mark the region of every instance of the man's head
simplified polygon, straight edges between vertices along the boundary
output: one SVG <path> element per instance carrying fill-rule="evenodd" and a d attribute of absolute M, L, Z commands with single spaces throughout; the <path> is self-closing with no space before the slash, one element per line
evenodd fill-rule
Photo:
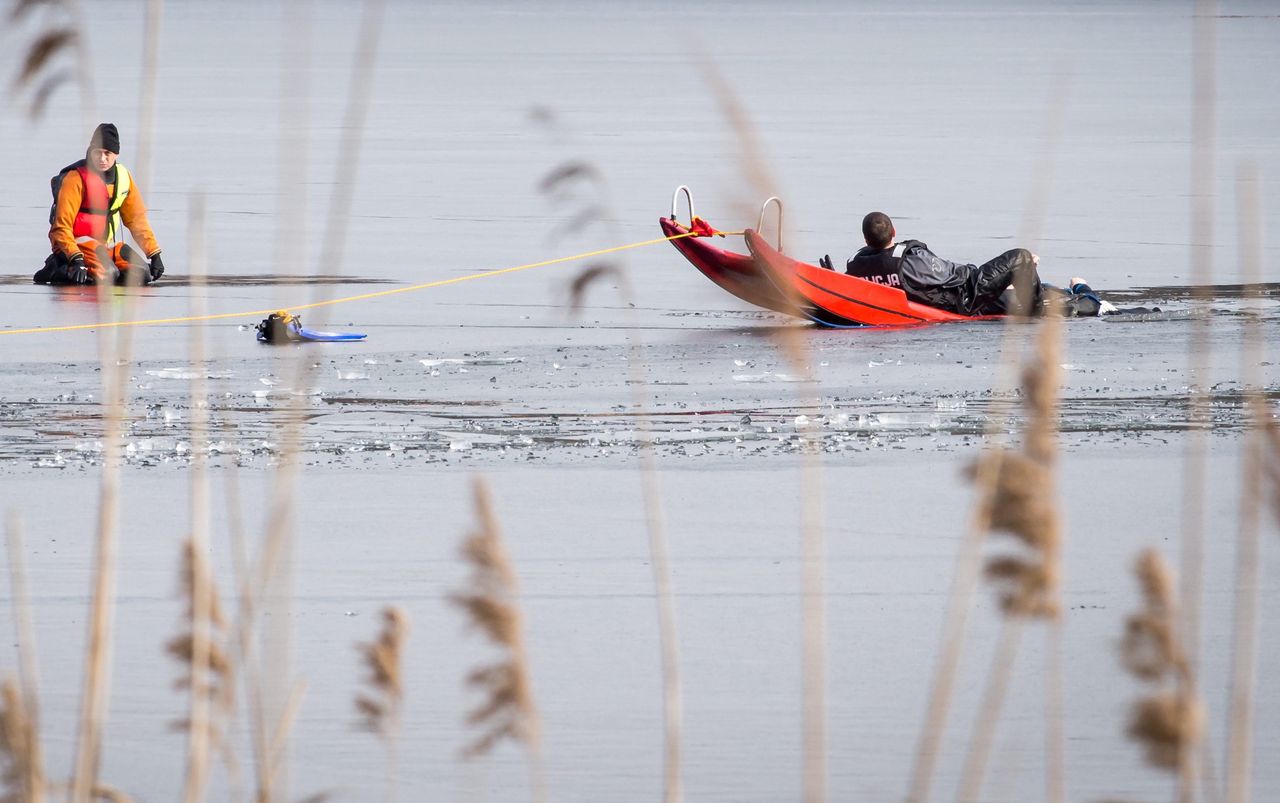
<path fill-rule="evenodd" d="M 101 123 L 95 130 L 92 136 L 87 153 L 87 161 L 90 166 L 100 172 L 104 172 L 111 169 L 115 165 L 120 149 L 120 141 L 117 127 L 111 123 Z"/>
<path fill-rule="evenodd" d="M 896 233 L 891 219 L 885 214 L 881 212 L 871 212 L 864 217 L 862 224 L 862 231 L 867 245 L 873 248 L 881 249 L 886 248 L 893 243 Z"/>

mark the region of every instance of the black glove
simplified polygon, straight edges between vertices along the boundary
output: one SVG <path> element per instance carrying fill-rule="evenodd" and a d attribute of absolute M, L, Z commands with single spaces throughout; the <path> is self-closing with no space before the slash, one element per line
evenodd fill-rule
<path fill-rule="evenodd" d="M 71 282 L 76 284 L 83 285 L 91 284 L 92 282 L 90 274 L 85 264 L 83 254 L 78 251 L 70 257 L 69 256 L 65 270 L 66 275 Z"/>
<path fill-rule="evenodd" d="M 151 256 L 149 269 L 151 281 L 155 281 L 161 278 L 165 270 L 161 256 L 161 252 L 158 251 Z"/>
<path fill-rule="evenodd" d="M 819 259 L 819 265 L 824 268 L 830 270 L 834 270 L 833 264 L 829 255 L 825 255 Z"/>

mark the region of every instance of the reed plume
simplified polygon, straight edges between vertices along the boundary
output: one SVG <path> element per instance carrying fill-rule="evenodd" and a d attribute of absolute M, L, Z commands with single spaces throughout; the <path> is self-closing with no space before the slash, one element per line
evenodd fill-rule
<path fill-rule="evenodd" d="M 390 742 L 394 739 L 399 726 L 403 688 L 401 664 L 404 644 L 408 633 L 408 618 L 406 613 L 398 607 L 386 607 L 382 613 L 382 627 L 375 641 L 356 645 L 368 672 L 366 681 L 369 691 L 358 695 L 355 704 L 361 718 L 361 726 Z"/>
<path fill-rule="evenodd" d="M 382 613 L 382 626 L 376 641 L 358 644 L 357 648 L 368 671 L 366 682 L 369 691 L 358 694 L 355 700 L 355 706 L 360 717 L 360 726 L 384 739 L 387 749 L 387 800 L 393 800 L 395 795 L 396 740 L 399 731 L 404 690 L 402 664 L 404 644 L 408 634 L 408 617 L 403 609 L 396 607 L 385 607 Z"/>
<path fill-rule="evenodd" d="M 228 622 L 223 612 L 205 557 L 195 549 L 192 540 L 186 540 L 183 545 L 181 576 L 183 598 L 187 602 L 184 618 L 189 627 L 164 645 L 167 653 L 186 667 L 187 672 L 174 683 L 176 689 L 188 688 L 208 701 L 221 700 L 220 708 L 225 708 L 235 683 L 233 665 L 227 649 Z M 198 589 L 203 588 L 207 590 L 208 619 L 202 621 L 197 614 L 200 607 Z M 217 729 L 211 725 L 209 734 L 216 738 L 219 734 Z M 197 653 L 203 654 L 203 661 L 197 660 Z M 198 644 L 198 640 L 205 640 L 205 644 Z"/>
<path fill-rule="evenodd" d="M 1161 692 L 1146 697 L 1136 702 L 1126 733 L 1143 746 L 1147 761 L 1155 767 L 1175 770 L 1179 768 L 1191 746 L 1197 742 L 1202 728 L 1202 710 L 1195 702 L 1176 692 Z"/>
<path fill-rule="evenodd" d="M 32 40 L 21 58 L 21 66 L 11 85 L 14 94 L 31 89 L 27 109 L 30 120 L 40 119 L 53 94 L 62 86 L 74 80 L 79 83 L 82 110 L 86 127 L 94 117 L 92 76 L 84 34 L 85 27 L 79 5 L 68 0 L 14 0 L 9 8 L 8 21 L 11 26 L 19 25 L 28 17 L 39 12 L 42 19 Z"/>
<path fill-rule="evenodd" d="M 994 557 L 987 563 L 987 576 L 1001 586 L 1000 602 L 1007 613 L 1035 617 L 1055 617 L 1059 614 L 1058 581 L 1061 526 L 1054 495 L 1058 403 L 1060 321 L 1050 315 L 1042 322 L 1035 356 L 1022 371 L 1022 387 L 1027 420 L 1021 452 L 1009 449 L 994 451 L 981 459 L 992 462 L 990 469 L 994 482 L 982 490 L 989 531 L 1012 536 L 1024 550 L 1019 555 Z"/>
<path fill-rule="evenodd" d="M 12 678 L 6 678 L 0 686 L 0 785 L 0 803 L 38 803 L 44 800 L 44 781 L 43 770 L 40 764 L 38 736 L 33 716 L 28 712 L 25 696 Z"/>
<path fill-rule="evenodd" d="M 1135 572 L 1142 594 L 1142 609 L 1128 617 L 1121 646 L 1122 663 L 1134 677 L 1157 688 L 1137 701 L 1132 709 L 1126 731 L 1127 735 L 1142 746 L 1147 760 L 1152 766 L 1178 771 L 1181 800 L 1188 801 L 1194 798 L 1194 761 L 1203 728 L 1204 712 L 1195 692 L 1191 663 L 1182 641 L 1176 598 L 1177 580 L 1171 568 L 1156 550 L 1148 549 L 1141 553 L 1135 565 Z"/>
<path fill-rule="evenodd" d="M 183 597 L 187 603 L 186 616 L 187 628 L 165 644 L 165 651 L 185 666 L 188 671 L 173 684 L 177 689 L 189 689 L 191 700 L 188 717 L 174 724 L 175 729 L 187 731 L 187 772 L 184 783 L 183 799 L 190 803 L 204 799 L 209 772 L 209 758 L 212 750 L 218 750 L 228 757 L 228 767 L 233 763 L 227 738 L 236 692 L 236 672 L 228 647 L 228 625 L 204 553 L 197 548 L 196 537 L 183 542 L 182 569 L 180 573 Z"/>
<path fill-rule="evenodd" d="M 523 745 L 529 753 L 531 778 L 535 799 L 545 800 L 544 783 L 542 779 L 540 722 L 533 699 L 518 599 L 517 579 L 503 542 L 487 485 L 480 478 L 473 481 L 473 495 L 478 524 L 463 542 L 462 555 L 472 570 L 469 588 L 449 598 L 467 614 L 470 624 L 499 649 L 501 656 L 496 662 L 476 668 L 467 675 L 465 683 L 484 694 L 484 701 L 468 714 L 467 722 L 481 730 L 477 738 L 464 748 L 464 756 L 475 757 L 489 753 L 504 738 Z"/>

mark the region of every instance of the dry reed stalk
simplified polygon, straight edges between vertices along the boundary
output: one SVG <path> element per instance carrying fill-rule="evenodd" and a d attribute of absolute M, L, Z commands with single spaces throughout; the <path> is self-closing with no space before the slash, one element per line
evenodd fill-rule
<path fill-rule="evenodd" d="M 1066 787 L 1065 727 L 1064 718 L 1065 699 L 1064 638 L 1064 623 L 1061 615 L 1047 621 L 1046 634 L 1046 649 L 1047 663 L 1045 684 L 1046 706 L 1046 800 L 1055 803 L 1065 803 L 1067 798 Z"/>
<path fill-rule="evenodd" d="M 230 668 L 236 673 L 227 684 L 219 686 L 214 705 L 230 731 L 237 712 L 236 697 L 237 684 L 242 681 L 249 689 L 261 689 L 261 684 L 257 678 L 257 667 L 253 659 L 251 624 L 255 607 L 253 576 L 251 571 L 239 492 L 238 464 L 234 463 L 223 470 L 228 527 L 231 546 L 233 583 L 237 591 L 236 614 L 229 628 L 227 641 Z M 243 800 L 241 771 L 230 741 L 224 741 L 223 758 L 228 772 L 231 800 Z M 261 704 L 251 698 L 249 706 L 251 740 L 263 731 L 260 722 Z M 223 421 L 224 431 L 232 426 L 229 421 Z"/>
<path fill-rule="evenodd" d="M 99 350 L 103 388 L 103 451 L 92 597 L 84 684 L 71 797 L 72 803 L 87 803 L 100 785 L 97 778 L 101 760 L 101 741 L 108 710 L 118 542 L 120 475 L 123 462 L 124 419 L 127 413 L 127 385 L 131 362 L 132 326 L 99 331 Z M 113 311 L 128 319 L 132 318 L 136 303 L 133 293 L 126 293 L 123 306 L 114 305 L 114 289 L 104 282 L 97 285 L 98 305 L 107 320 Z"/>
<path fill-rule="evenodd" d="M 184 542 L 181 575 L 184 597 L 187 603 L 186 618 L 190 629 L 169 640 L 165 651 L 187 667 L 188 673 L 175 684 L 177 688 L 189 688 L 191 697 L 188 718 L 179 725 L 187 730 L 188 746 L 183 801 L 202 800 L 208 781 L 209 755 L 213 747 L 225 747 L 227 709 L 218 703 L 236 683 L 232 660 L 226 648 L 227 626 L 204 553 L 198 546 L 198 539 L 194 536 Z"/>
<path fill-rule="evenodd" d="M 115 597 L 116 568 L 118 544 L 120 475 L 123 458 L 123 420 L 125 416 L 125 383 L 127 372 L 114 346 L 112 332 L 104 330 L 99 333 L 103 388 L 103 453 L 99 494 L 97 524 L 87 651 L 84 667 L 84 679 L 72 789 L 72 803 L 88 803 L 95 787 L 101 759 L 101 742 L 108 706 Z M 105 310 L 110 303 L 106 285 L 98 285 L 99 307 Z"/>
<path fill-rule="evenodd" d="M 103 382 L 104 453 L 99 493 L 88 644 L 71 795 L 72 803 L 87 803 L 95 786 L 100 762 L 101 736 L 107 713 L 119 492 L 119 468 L 122 453 L 121 438 L 126 371 L 112 349 L 111 333 L 104 330 L 98 335 Z M 94 95 L 83 20 L 79 4 L 71 0 L 50 0 L 46 3 L 17 0 L 11 8 L 10 19 L 16 22 L 38 7 L 46 9 L 46 25 L 28 47 L 14 88 L 21 90 L 40 80 L 30 111 L 33 118 L 39 115 L 52 93 L 70 78 L 71 71 L 48 72 L 56 59 L 64 54 L 74 59 L 86 129 L 92 125 Z M 106 286 L 98 288 L 101 309 L 108 311 Z"/>
<path fill-rule="evenodd" d="M 306 688 L 306 682 L 296 679 L 288 688 L 273 730 L 268 736 L 265 751 L 268 760 L 267 767 L 269 774 L 256 800 L 263 803 L 272 790 L 279 790 L 283 787 L 281 777 L 288 769 L 283 760 L 287 746 Z M 326 792 L 312 797 L 323 799 L 328 796 Z"/>
<path fill-rule="evenodd" d="M 1280 426 L 1264 407 L 1263 413 L 1257 417 L 1259 421 L 1264 442 L 1264 478 L 1265 492 L 1270 502 L 1271 508 L 1277 524 L 1280 525 Z"/>
<path fill-rule="evenodd" d="M 1179 782 L 1179 799 L 1185 803 L 1195 800 L 1196 760 L 1203 730 L 1204 709 L 1194 692 L 1193 666 L 1181 638 L 1180 617 L 1176 600 L 1177 578 L 1157 551 L 1149 549 L 1141 553 L 1135 565 L 1135 574 L 1142 592 L 1143 608 L 1128 618 L 1121 646 L 1122 662 L 1127 670 L 1138 679 L 1157 686 L 1153 692 L 1141 698 L 1133 707 L 1126 733 L 1143 746 L 1147 760 L 1152 766 L 1176 771 Z"/>
<path fill-rule="evenodd" d="M 1261 391 L 1262 379 L 1260 368 L 1263 356 L 1264 341 L 1259 322 L 1260 310 L 1254 305 L 1245 321 L 1240 371 L 1250 409 L 1250 429 L 1244 445 L 1242 484 L 1236 552 L 1236 569 L 1227 756 L 1226 800 L 1230 803 L 1244 803 L 1251 798 L 1257 676 L 1261 509 L 1264 503 L 1263 474 L 1265 470 L 1265 427 L 1271 416 Z M 1262 260 L 1262 233 L 1257 165 L 1251 162 L 1241 162 L 1237 176 L 1237 199 L 1242 268 L 1242 284 L 1255 288 L 1252 294 L 1257 299 Z"/>
<path fill-rule="evenodd" d="M 640 436 L 639 452 L 646 525 L 649 537 L 651 571 L 657 601 L 664 702 L 664 803 L 680 803 L 684 800 L 682 768 L 683 720 L 682 684 L 679 666 L 678 633 L 665 518 L 658 481 L 657 467 L 651 432 L 652 423 L 647 415 L 642 393 L 645 381 L 640 349 L 633 344 L 629 368 L 632 374 L 638 415 L 637 426 Z"/>
<path fill-rule="evenodd" d="M 1191 424 L 1183 464 L 1180 567 L 1181 575 L 1181 636 L 1191 668 L 1187 675 L 1193 681 L 1198 675 L 1205 541 L 1208 437 L 1211 424 L 1207 389 L 1210 316 L 1204 313 L 1192 319 L 1188 343 L 1189 419 Z M 1214 240 L 1214 122 L 1216 102 L 1216 0 L 1196 0 L 1193 11 L 1191 80 L 1192 84 L 1190 172 L 1190 253 L 1193 303 L 1202 312 L 1207 312 L 1212 296 Z M 1216 796 L 1211 779 L 1211 755 L 1206 741 L 1199 757 L 1207 800 Z M 1182 692 L 1195 696 L 1193 687 Z"/>
<path fill-rule="evenodd" d="M 258 785 L 257 800 L 262 803 L 288 799 L 288 729 L 292 721 L 295 681 L 290 681 L 292 648 L 291 637 L 294 533 L 296 510 L 295 497 L 299 472 L 300 431 L 303 418 L 302 401 L 291 398 L 282 431 L 264 542 L 259 560 L 249 609 L 255 616 L 265 610 L 270 624 L 262 635 L 266 642 L 262 649 L 243 651 L 257 659 L 253 671 L 246 671 L 247 693 L 253 719 L 253 746 Z M 256 620 L 246 623 L 246 638 L 252 639 L 257 632 Z M 298 369 L 294 376 L 305 377 L 306 369 Z M 262 665 L 269 667 L 272 671 L 264 676 Z"/>
<path fill-rule="evenodd" d="M 292 677 L 292 610 L 297 480 L 300 473 L 299 456 L 310 364 L 303 349 L 293 349 L 284 361 L 290 368 L 292 393 L 289 397 L 278 439 L 279 445 L 263 541 L 253 578 L 250 611 L 256 618 L 243 623 L 245 641 L 257 636 L 256 615 L 264 611 L 269 614 L 260 657 L 244 669 L 252 722 L 251 728 L 258 803 L 272 803 L 289 798 L 289 733 L 298 700 L 297 683 Z M 283 17 L 288 27 L 284 34 L 279 114 L 281 135 L 278 144 L 278 199 L 275 264 L 301 267 L 308 263 L 305 190 L 308 161 L 307 127 L 295 123 L 309 118 L 310 96 L 311 4 L 305 0 L 286 2 Z"/>
<path fill-rule="evenodd" d="M 661 499 L 650 419 L 645 398 L 646 380 L 643 352 L 628 333 L 628 366 L 635 410 L 642 492 L 649 546 L 651 571 L 657 604 L 663 689 L 664 754 L 664 803 L 681 803 L 683 799 L 682 754 L 682 699 L 676 619 L 665 518 Z M 625 274 L 612 265 L 592 265 L 580 272 L 570 285 L 570 309 L 575 311 L 581 307 L 585 293 L 590 285 L 609 276 L 617 279 L 624 302 L 628 303 L 630 316 L 634 316 L 633 295 Z"/>
<path fill-rule="evenodd" d="M 250 554 L 239 488 L 238 461 L 224 468 L 223 478 L 230 545 L 233 583 L 237 591 L 234 618 L 227 630 L 225 642 L 228 653 L 228 682 L 217 684 L 213 708 L 224 723 L 224 732 L 229 732 L 237 712 L 237 684 L 243 683 L 247 703 L 251 749 L 256 783 L 255 800 L 270 800 L 271 796 L 267 779 L 271 737 L 265 710 L 261 665 L 255 651 L 256 619 L 265 585 L 274 574 L 279 548 L 264 546 L 261 558 L 255 561 Z M 241 770 L 231 741 L 223 739 L 221 754 L 228 774 L 231 800 L 243 800 Z M 233 425 L 229 419 L 223 421 L 221 431 L 225 434 L 233 432 Z M 268 544 L 275 544 L 268 533 Z"/>
<path fill-rule="evenodd" d="M 373 94 L 373 77 L 383 23 L 386 0 L 365 0 L 361 20 L 337 151 L 351 167 L 338 172 L 334 179 L 319 257 L 322 276 L 336 276 L 343 261 L 353 199 L 355 195 L 353 177 L 359 175 L 359 161 L 369 105 Z M 323 282 L 314 287 L 311 303 L 324 303 L 332 293 L 331 285 Z M 320 324 L 325 322 L 324 312 L 329 307 L 320 307 Z"/>
<path fill-rule="evenodd" d="M 993 555 L 986 563 L 985 574 L 998 591 L 1001 607 L 1006 617 L 964 766 L 958 799 L 965 801 L 978 799 L 995 729 L 1013 666 L 1024 620 L 1033 618 L 1046 620 L 1052 626 L 1061 615 L 1061 518 L 1056 502 L 1057 408 L 1060 371 L 1061 320 L 1058 314 L 1049 314 L 1040 325 L 1036 354 L 1023 372 L 1024 399 L 1027 411 L 1027 424 L 1021 451 L 992 451 L 981 459 L 996 464 L 986 470 L 995 477 L 980 501 L 991 534 L 1002 533 L 1016 541 L 1016 552 Z M 1046 694 L 1046 735 L 1050 741 L 1047 798 L 1058 799 L 1063 795 L 1060 756 L 1053 742 L 1055 700 Z M 1059 691 L 1059 674 L 1051 665 L 1046 682 L 1047 688 Z"/>
<path fill-rule="evenodd" d="M 210 717 L 217 725 L 211 729 L 227 775 L 228 800 L 238 801 L 245 799 L 242 774 L 233 741 L 225 736 L 233 731 L 237 714 L 237 688 L 242 679 L 246 687 L 260 691 L 261 683 L 251 659 L 253 655 L 251 624 L 255 607 L 254 573 L 249 569 L 250 561 L 239 489 L 238 460 L 232 459 L 229 465 L 223 465 L 220 473 L 225 491 L 225 504 L 231 556 L 232 584 L 236 592 L 233 619 L 217 628 L 216 642 L 226 655 L 225 670 L 211 686 Z M 207 279 L 208 252 L 206 243 L 205 202 L 202 193 L 191 198 L 192 270 L 197 278 L 193 286 Z M 224 437 L 235 436 L 235 424 L 229 417 L 220 421 L 218 432 Z M 203 296 L 193 296 L 193 315 L 205 310 Z M 267 733 L 265 722 L 258 727 L 260 718 L 253 718 L 250 734 Z M 222 356 L 216 350 L 206 358 L 210 365 L 218 364 Z M 256 702 L 250 705 L 251 713 L 261 714 L 261 698 L 259 694 Z M 212 602 L 221 617 L 220 604 L 215 592 Z M 263 746 L 268 742 L 265 735 L 260 739 Z"/>
<path fill-rule="evenodd" d="M 451 595 L 450 600 L 465 611 L 473 627 L 484 635 L 502 654 L 499 661 L 473 669 L 466 678 L 467 684 L 485 694 L 485 700 L 468 714 L 467 723 L 480 728 L 480 735 L 464 749 L 464 756 L 473 757 L 489 753 L 504 738 L 523 745 L 528 753 L 533 794 L 536 801 L 546 801 L 545 781 L 542 768 L 540 724 L 530 685 L 529 667 L 518 600 L 517 579 L 503 542 L 487 485 L 478 478 L 473 482 L 473 495 L 478 523 L 463 543 L 462 555 L 473 570 L 468 590 Z"/>
<path fill-rule="evenodd" d="M 771 175 L 760 138 L 746 107 L 737 96 L 729 82 L 717 67 L 712 57 L 698 41 L 693 58 L 696 66 L 719 103 L 738 145 L 736 174 L 746 178 L 748 197 L 767 198 L 775 194 L 777 183 Z M 754 211 L 751 204 L 743 204 L 742 208 L 733 210 L 735 215 L 748 220 Z"/>
<path fill-rule="evenodd" d="M 8 710 L 20 710 L 21 716 L 14 720 L 14 727 L 6 726 L 14 735 L 8 737 L 12 743 L 20 743 L 22 756 L 15 760 L 20 781 L 19 788 L 25 794 L 19 799 L 25 803 L 42 803 L 47 787 L 40 736 L 38 675 L 34 629 L 24 567 L 24 549 L 22 524 L 16 512 L 10 511 L 7 517 L 6 533 L 11 593 L 14 614 L 15 634 L 19 660 L 19 672 L 18 681 L 20 697 L 16 705 L 5 705 Z"/>
<path fill-rule="evenodd" d="M 187 601 L 190 631 L 183 644 L 181 637 L 168 645 L 170 652 L 189 664 L 191 697 L 188 724 L 188 750 L 183 803 L 196 803 L 203 800 L 208 778 L 209 753 L 212 745 L 222 740 L 211 716 L 213 702 L 220 694 L 217 687 L 235 685 L 225 647 L 226 623 L 221 611 L 206 558 L 209 548 L 210 497 L 208 466 L 208 397 L 204 375 L 206 360 L 203 323 L 197 322 L 190 329 L 190 360 L 195 368 L 190 386 L 191 496 L 191 537 L 184 546 L 183 585 Z M 205 213 L 203 196 L 198 194 L 191 199 L 190 222 L 191 240 L 190 253 L 191 275 L 198 280 L 206 275 Z M 191 300 L 191 315 L 198 317 L 205 313 L 204 295 L 194 293 Z M 216 684 L 207 679 L 212 672 L 220 678 Z"/>
<path fill-rule="evenodd" d="M 402 608 L 388 607 L 382 611 L 382 627 L 375 641 L 356 645 L 368 672 L 366 680 L 368 691 L 358 694 L 355 701 L 361 727 L 378 735 L 386 745 L 388 758 L 387 773 L 387 801 L 395 800 L 395 778 L 397 738 L 400 728 L 404 690 L 402 665 L 404 645 L 408 632 L 408 616 Z"/>
<path fill-rule="evenodd" d="M 162 16 L 164 0 L 146 0 L 143 40 L 143 55 L 136 154 L 133 163 L 133 171 L 142 187 L 151 187 L 155 116 L 159 67 L 158 63 Z"/>
<path fill-rule="evenodd" d="M 1025 618 L 1019 615 L 1010 615 L 1001 629 L 979 707 L 979 715 L 974 727 L 961 775 L 956 797 L 957 801 L 974 801 L 979 799 L 986 763 L 989 757 L 1002 702 L 1006 694 L 1013 675 Z"/>
<path fill-rule="evenodd" d="M 991 509 L 981 502 L 973 507 L 956 559 L 940 641 L 939 657 L 935 666 L 923 727 L 917 744 L 906 801 L 910 803 L 923 803 L 928 800 L 967 632 L 968 613 L 981 572 L 981 547 L 991 524 Z M 1023 218 L 1019 239 L 1030 247 L 1037 241 L 1047 212 L 1055 154 L 1062 131 L 1069 86 L 1065 77 L 1052 87 L 1047 102 L 1046 129 Z M 1049 695 L 1046 699 L 1047 722 L 1046 731 L 1049 752 L 1046 799 L 1058 803 L 1065 798 L 1065 784 L 1061 711 L 1061 663 L 1061 628 L 1051 621 L 1047 636 L 1051 642 L 1046 685 Z M 972 479 L 980 500 L 990 498 L 999 479 L 1000 455 L 1006 452 L 998 441 L 1009 413 L 998 404 L 985 429 L 987 457 L 979 459 Z M 1019 316 L 1010 316 L 1002 334 L 995 389 L 1005 394 L 1014 384 Z"/>
<path fill-rule="evenodd" d="M 119 790 L 102 784 L 97 784 L 91 791 L 91 799 L 95 801 L 105 801 L 105 803 L 132 803 L 132 798 Z"/>
<path fill-rule="evenodd" d="M 647 367 L 637 326 L 627 333 L 628 365 L 636 423 L 643 504 L 657 608 L 663 688 L 663 802 L 683 803 L 682 755 L 682 697 L 674 594 L 672 587 L 666 523 L 661 498 L 650 418 L 647 413 Z M 596 223 L 610 224 L 606 177 L 588 161 L 573 158 L 554 167 L 539 183 L 539 190 L 557 205 L 569 200 L 579 207 L 552 236 L 576 232 Z M 571 315 L 582 309 L 589 287 L 612 278 L 631 318 L 635 318 L 634 294 L 625 272 L 614 262 L 587 265 L 570 283 L 568 305 Z M 530 117 L 567 142 L 569 133 L 551 109 L 540 107 L 532 111 Z M 584 184 L 589 188 L 584 200 L 577 200 L 577 187 Z"/>
<path fill-rule="evenodd" d="M 815 422 L 822 408 L 821 388 L 813 372 L 807 344 L 801 327 L 789 326 L 778 329 L 775 340 L 785 358 L 804 380 L 797 389 L 798 430 L 801 437 L 800 492 L 800 528 L 802 624 L 802 708 L 803 800 L 807 803 L 823 803 L 828 797 L 826 686 L 825 536 L 823 530 L 823 486 L 820 442 Z M 749 189 L 758 197 L 771 198 L 777 185 L 770 171 L 759 137 L 746 108 L 708 54 L 702 50 L 695 62 L 720 106 L 738 143 L 738 173 L 747 178 Z M 799 310 L 799 299 L 789 282 L 778 281 L 775 286 L 782 288 L 792 306 Z M 750 206 L 743 204 L 738 213 L 749 218 Z M 780 245 L 784 238 L 780 220 L 778 235 Z M 768 264 L 756 263 L 768 271 Z"/>
<path fill-rule="evenodd" d="M 821 407 L 820 386 L 812 371 L 806 347 L 801 355 L 794 346 L 789 349 L 784 344 L 784 353 L 791 352 L 791 363 L 806 379 L 798 390 L 798 405 L 806 421 L 799 427 L 802 441 L 800 478 L 801 529 L 800 546 L 802 566 L 801 587 L 802 610 L 804 791 L 804 803 L 823 803 L 828 797 L 826 693 L 827 658 L 826 639 L 825 556 L 826 546 L 823 524 L 824 498 L 824 482 L 820 448 L 821 443 L 816 423 Z M 785 329 L 780 336 L 784 343 L 791 337 L 798 337 L 795 329 Z M 805 389 L 813 393 L 811 398 L 804 398 Z"/>
<path fill-rule="evenodd" d="M 649 540 L 651 571 L 657 600 L 663 687 L 664 739 L 664 803 L 683 803 L 682 751 L 682 687 L 679 662 L 676 616 L 665 521 L 658 484 L 656 461 L 649 432 L 650 423 L 647 416 L 641 414 L 641 450 L 640 451 L 642 486 Z"/>

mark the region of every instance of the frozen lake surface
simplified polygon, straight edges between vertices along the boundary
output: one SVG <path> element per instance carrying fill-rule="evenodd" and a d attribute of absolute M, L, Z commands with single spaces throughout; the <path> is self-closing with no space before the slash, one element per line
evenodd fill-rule
<path fill-rule="evenodd" d="M 348 3 L 211 5 L 169 4 L 164 11 L 154 160 L 144 190 L 170 275 L 100 310 L 94 292 L 29 285 L 46 252 L 47 177 L 82 152 L 88 129 L 68 88 L 34 124 L 11 105 L 0 114 L 12 191 L 0 199 L 0 328 L 91 324 L 110 314 L 154 319 L 274 308 L 443 280 L 656 237 L 676 185 L 693 186 L 698 213 L 723 230 L 754 225 L 761 193 L 746 182 L 738 140 L 697 65 L 710 58 L 750 115 L 775 192 L 786 200 L 786 251 L 805 258 L 852 253 L 863 213 L 880 208 L 945 257 L 980 262 L 1018 243 L 1036 248 L 1046 281 L 1083 276 L 1120 306 L 1159 306 L 1164 314 L 1138 320 L 1073 320 L 1064 327 L 1062 415 L 1068 799 L 1164 799 L 1172 787 L 1122 734 L 1138 685 L 1120 669 L 1116 646 L 1138 598 L 1130 567 L 1140 548 L 1155 545 L 1176 562 L 1183 525 L 1183 460 L 1193 445 L 1191 332 L 1207 319 L 1204 375 L 1209 411 L 1203 678 L 1218 769 L 1222 769 L 1246 388 L 1260 384 L 1275 416 L 1280 357 L 1243 346 L 1280 342 L 1279 218 L 1265 207 L 1280 172 L 1280 20 L 1268 3 L 1221 3 L 1214 25 L 1218 45 L 1210 286 L 1200 302 L 1191 295 L 1191 4 L 962 2 L 912 5 L 816 3 L 388 4 L 362 141 L 355 152 L 338 152 L 360 10 Z M 264 529 L 287 410 L 303 411 L 292 622 L 294 672 L 308 682 L 293 741 L 292 792 L 364 801 L 382 793 L 384 751 L 355 727 L 352 700 L 363 672 L 353 644 L 373 638 L 382 606 L 402 604 L 412 620 L 398 779 L 400 799 L 529 800 L 523 755 L 508 746 L 473 766 L 462 761 L 465 673 L 488 655 L 446 598 L 466 581 L 457 546 L 473 524 L 469 478 L 488 477 L 519 576 L 553 801 L 657 800 L 662 786 L 661 668 L 638 457 L 641 439 L 653 439 L 670 540 L 683 683 L 686 799 L 720 801 L 801 799 L 801 507 L 820 496 L 824 521 L 830 800 L 891 800 L 905 795 L 956 558 L 975 497 L 963 476 L 998 417 L 1020 421 L 1000 343 L 1024 352 L 1036 328 L 986 322 L 904 330 L 821 331 L 743 305 L 707 281 L 664 243 L 608 258 L 627 278 L 600 281 L 571 313 L 569 284 L 587 263 L 546 267 L 302 313 L 309 327 L 366 331 L 367 341 L 272 349 L 254 342 L 255 315 L 206 326 L 207 361 L 192 361 L 186 323 L 135 329 L 128 384 L 113 692 L 102 778 L 143 800 L 173 800 L 181 786 L 185 742 L 168 728 L 185 710 L 163 642 L 179 631 L 178 546 L 188 532 L 191 452 L 214 457 L 213 560 L 224 596 L 232 589 L 228 535 L 238 519 L 256 540 Z M 52 774 L 65 776 L 73 751 L 104 431 L 96 331 L 0 336 L 0 508 L 23 516 L 38 639 L 46 748 Z M 983 800 L 1039 800 L 1043 789 L 1043 639 L 1032 629 L 1017 666 Z M 120 124 L 125 163 L 135 168 L 143 5 L 88 3 L 94 55 L 126 54 L 96 92 L 93 117 Z M 1274 522 L 1268 520 L 1262 572 L 1254 798 L 1280 797 L 1280 688 L 1280 603 Z M 980 591 L 934 796 L 952 797 L 1000 620 L 993 597 Z M 1262 192 L 1262 275 L 1241 272 L 1236 174 L 1242 158 L 1256 165 Z M 330 197 L 349 188 L 345 253 L 320 265 Z M 554 167 L 584 160 L 603 178 L 552 198 L 537 186 Z M 193 193 L 205 198 L 209 280 L 191 279 Z M 207 380 L 210 436 L 191 437 L 191 379 Z M 801 433 L 808 427 L 821 447 L 818 478 L 802 468 Z M 1041 217 L 1036 186 L 1046 152 L 1054 163 Z M 804 364 L 786 358 L 778 336 L 799 332 Z M 10 72 L 28 30 L 5 29 Z M 290 46 L 306 42 L 302 67 L 290 61 Z M 0 629 L 13 632 L 7 595 Z"/>

